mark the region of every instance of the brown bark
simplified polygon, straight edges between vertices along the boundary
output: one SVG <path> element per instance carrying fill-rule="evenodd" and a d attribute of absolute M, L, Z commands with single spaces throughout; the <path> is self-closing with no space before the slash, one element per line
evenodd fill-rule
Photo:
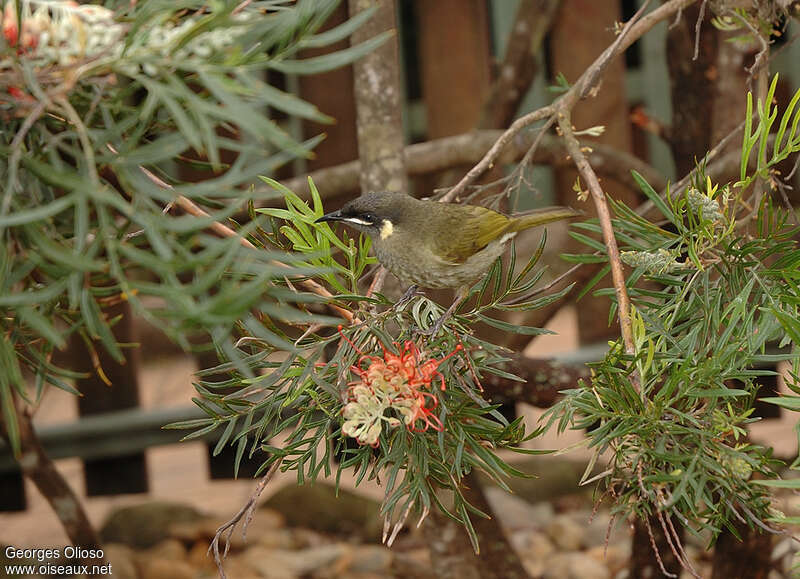
<path fill-rule="evenodd" d="M 326 138 L 314 148 L 315 157 L 307 161 L 307 168 L 312 171 L 350 161 L 358 157 L 358 148 L 356 132 L 356 115 L 353 68 L 349 66 L 314 75 L 301 75 L 298 79 L 300 95 L 303 99 L 317 106 L 319 110 L 335 119 L 335 124 L 322 124 L 310 121 L 303 122 L 303 132 L 306 139 L 322 133 L 326 133 Z M 301 58 L 307 58 L 331 53 L 348 47 L 346 39 L 323 48 L 306 50 L 301 53 Z M 348 19 L 347 3 L 341 3 L 328 19 L 323 30 L 339 25 Z"/>
<path fill-rule="evenodd" d="M 426 113 L 426 133 L 428 140 L 459 134 L 475 128 L 481 116 L 489 91 L 490 76 L 489 23 L 486 3 L 479 0 L 439 0 L 435 2 L 416 0 L 415 5 L 419 26 L 420 72 L 423 97 Z M 431 196 L 436 189 L 453 185 L 469 167 L 454 166 L 439 174 L 425 175 L 415 180 L 415 189 L 420 196 Z"/>
<path fill-rule="evenodd" d="M 427 132 L 430 139 L 461 133 L 476 126 L 489 90 L 490 75 L 488 21 L 486 3 L 481 0 L 417 0 L 416 5 L 418 16 L 420 40 L 420 60 L 423 94 L 427 115 Z"/>
<path fill-rule="evenodd" d="M 700 29 L 700 41 L 697 60 L 693 60 L 695 49 L 695 26 L 700 15 L 701 4 L 695 4 L 684 9 L 683 17 L 670 27 L 667 42 L 668 66 L 671 85 L 673 114 L 670 144 L 678 174 L 683 175 L 694 169 L 695 161 L 713 146 L 712 120 L 714 116 L 716 84 L 718 78 L 717 57 L 718 49 L 717 32 L 710 22 L 710 15 L 706 14 Z"/>
<path fill-rule="evenodd" d="M 404 148 L 405 163 L 410 177 L 445 170 L 457 165 L 470 164 L 480 160 L 501 134 L 501 130 L 481 130 L 410 145 Z M 631 168 L 641 173 L 656 190 L 666 187 L 666 178 L 656 169 L 634 156 L 611 146 L 597 143 L 587 157 L 599 175 L 611 177 L 629 187 L 637 185 L 630 175 Z M 309 176 L 314 180 L 323 199 L 358 191 L 361 161 L 354 161 L 333 167 L 318 170 L 306 175 L 282 181 L 284 185 L 298 194 L 306 197 L 310 194 L 307 180 Z M 572 160 L 568 158 L 561 140 L 547 135 L 541 142 L 533 158 L 534 163 L 560 167 L 572 166 Z M 498 164 L 508 164 L 520 160 L 531 145 L 535 134 L 525 133 L 515 138 L 505 150 Z"/>
<path fill-rule="evenodd" d="M 354 64 L 354 81 L 357 117 L 358 150 L 361 161 L 360 181 L 362 192 L 382 190 L 407 192 L 408 188 L 403 155 L 404 137 L 402 120 L 397 41 L 396 36 Z M 349 10 L 351 17 L 373 6 L 379 7 L 372 18 L 352 34 L 351 42 L 357 44 L 387 30 L 396 30 L 394 4 L 391 0 L 349 0 Z"/>
<path fill-rule="evenodd" d="M 523 402 L 539 408 L 547 408 L 556 403 L 562 390 L 576 388 L 578 379 L 590 377 L 589 371 L 584 364 L 566 364 L 548 359 L 529 358 L 521 354 L 514 354 L 509 361 L 501 365 L 500 369 L 515 375 L 525 381 L 521 382 L 490 374 L 481 379 L 485 398 L 493 403 L 514 403 Z"/>
<path fill-rule="evenodd" d="M 511 547 L 496 518 L 487 519 L 473 515 L 472 521 L 480 546 L 480 555 L 475 555 L 466 532 L 459 524 L 434 509 L 423 524 L 423 531 L 431 553 L 432 570 L 439 579 L 527 579 L 529 576 Z M 462 491 L 466 500 L 485 513 L 491 514 L 491 508 L 481 488 L 479 479 L 474 472 L 464 477 Z"/>
<path fill-rule="evenodd" d="M 772 536 L 768 535 L 739 522 L 733 522 L 741 539 L 736 538 L 730 531 L 724 530 L 720 535 L 715 546 L 711 579 L 765 579 L 770 575 L 772 547 Z"/>
<path fill-rule="evenodd" d="M 18 461 L 23 475 L 32 481 L 42 495 L 48 502 L 61 523 L 72 544 L 81 548 L 97 550 L 100 546 L 99 537 L 91 524 L 79 498 L 66 481 L 44 450 L 34 429 L 30 413 L 25 409 L 18 408 L 17 415 L 21 450 Z M 86 560 L 86 563 L 101 564 L 99 560 Z"/>

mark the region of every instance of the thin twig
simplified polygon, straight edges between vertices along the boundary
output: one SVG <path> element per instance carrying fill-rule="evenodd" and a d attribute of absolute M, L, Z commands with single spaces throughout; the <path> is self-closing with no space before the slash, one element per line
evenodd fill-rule
<path fill-rule="evenodd" d="M 567 148 L 581 176 L 586 183 L 593 200 L 598 216 L 607 252 L 612 275 L 612 279 L 618 304 L 618 314 L 622 336 L 627 353 L 633 355 L 635 351 L 630 313 L 630 302 L 625 282 L 625 278 L 615 237 L 610 212 L 604 192 L 594 171 L 584 155 L 571 126 L 569 117 L 566 113 L 559 118 L 559 126 Z M 634 386 L 639 392 L 639 384 L 635 380 Z"/>
<path fill-rule="evenodd" d="M 677 579 L 678 575 L 667 571 L 660 554 L 650 523 L 649 517 L 645 514 L 642 518 L 647 530 L 651 545 L 653 551 L 659 567 L 664 575 L 671 578 Z M 636 468 L 638 483 L 640 489 L 642 493 L 642 498 L 646 500 L 650 497 L 644 485 L 642 471 L 642 463 L 639 462 Z"/>
<path fill-rule="evenodd" d="M 554 123 L 555 121 L 555 117 L 551 117 L 543 126 L 539 128 L 539 131 L 531 146 L 525 154 L 515 170 L 518 172 L 518 176 L 515 186 L 517 190 L 519 190 L 524 179 L 525 169 L 531 162 L 535 153 L 539 146 L 544 136 Z"/>
<path fill-rule="evenodd" d="M 674 539 L 677 548 L 680 553 L 682 562 L 687 570 L 698 579 L 702 579 L 697 572 L 690 560 L 672 520 L 672 516 L 667 511 L 665 518 L 671 534 Z M 663 506 L 665 502 L 660 492 L 659 493 L 659 498 Z"/>
<path fill-rule="evenodd" d="M 244 0 L 238 5 L 234 8 L 231 14 L 235 15 L 239 13 L 244 10 L 247 6 L 251 4 L 253 0 Z"/>
<path fill-rule="evenodd" d="M 540 120 L 548 119 L 555 114 L 556 108 L 553 104 L 539 109 L 516 120 L 511 125 L 492 146 L 478 163 L 446 194 L 439 200 L 443 202 L 450 202 L 462 195 L 465 189 L 481 175 L 492 167 L 502 151 L 521 130 Z"/>
<path fill-rule="evenodd" d="M 373 280 L 364 297 L 372 297 L 375 293 L 380 292 L 382 288 L 386 278 L 388 271 L 384 266 L 380 266 L 376 272 Z"/>
<path fill-rule="evenodd" d="M 217 529 L 215 535 L 210 544 L 207 552 L 213 552 L 215 563 L 218 569 L 220 579 L 226 579 L 223 563 L 223 559 L 227 557 L 230 545 L 230 540 L 237 524 L 242 521 L 242 538 L 246 539 L 247 528 L 254 517 L 258 499 L 281 465 L 282 460 L 278 459 L 269 469 L 266 474 L 262 476 L 253 492 L 246 503 L 232 518 Z M 220 554 L 219 544 L 224 535 L 225 542 L 224 552 Z"/>
<path fill-rule="evenodd" d="M 232 229 L 219 222 L 215 221 L 209 225 L 211 230 L 221 237 L 237 237 L 242 245 L 250 249 L 258 249 L 255 245 Z M 212 216 L 185 196 L 178 194 L 173 202 L 189 214 L 199 217 L 208 218 Z M 316 281 L 308 279 L 297 281 L 302 288 L 331 301 L 334 296 L 329 291 Z M 139 169 L 145 176 L 158 186 L 168 190 L 174 191 L 174 187 L 163 180 L 146 168 L 140 165 Z M 328 305 L 342 317 L 349 322 L 353 322 L 354 317 L 353 312 L 329 302 Z M 289 268 L 289 266 L 279 261 L 269 260 L 272 265 Z M 105 144 L 113 153 L 117 154 L 117 150 L 109 143 Z"/>
<path fill-rule="evenodd" d="M 16 179 L 17 169 L 23 152 L 22 145 L 23 140 L 34 124 L 42 115 L 46 109 L 47 103 L 43 101 L 38 101 L 26 118 L 20 128 L 15 135 L 10 146 L 11 154 L 8 161 L 8 177 L 5 190 L 3 196 L 2 206 L 0 210 L 0 215 L 6 215 L 10 208 L 11 198 L 16 188 Z M 2 227 L 0 227 L 0 233 L 2 233 Z"/>
<path fill-rule="evenodd" d="M 618 37 L 586 70 L 572 87 L 552 104 L 541 108 L 519 118 L 505 131 L 484 156 L 441 200 L 451 201 L 461 196 L 468 185 L 493 166 L 508 143 L 521 131 L 532 124 L 559 114 L 568 113 L 579 101 L 590 93 L 612 59 L 621 53 L 659 22 L 697 0 L 669 0 L 648 14 L 641 16 L 649 1 L 645 3 L 632 19 L 623 28 Z"/>
<path fill-rule="evenodd" d="M 67 117 L 74 127 L 80 141 L 86 160 L 87 169 L 90 180 L 95 187 L 100 187 L 100 180 L 95 162 L 94 146 L 91 142 L 86 127 L 75 109 L 66 97 L 61 96 L 54 100 L 64 111 Z"/>
<path fill-rule="evenodd" d="M 681 566 L 697 579 L 703 579 L 696 571 L 689 560 L 685 558 L 681 555 L 682 547 L 678 537 L 671 532 L 666 522 L 670 517 L 665 515 L 656 504 L 656 514 L 662 528 L 663 533 L 672 552 Z"/>
<path fill-rule="evenodd" d="M 677 579 L 679 575 L 667 571 L 660 554 L 656 542 L 648 517 L 646 515 L 643 519 L 649 536 L 651 547 L 654 553 L 656 560 L 663 575 L 670 578 Z"/>
<path fill-rule="evenodd" d="M 697 61 L 699 57 L 699 50 L 700 38 L 702 23 L 704 19 L 707 6 L 708 0 L 703 0 L 699 10 L 699 14 L 697 20 L 695 24 L 695 43 L 694 48 L 693 61 Z"/>
<path fill-rule="evenodd" d="M 740 506 L 745 512 L 752 522 L 762 529 L 766 531 L 771 534 L 781 535 L 788 534 L 788 532 L 784 530 L 775 529 L 767 525 L 760 520 L 744 503 L 740 503 L 739 507 Z"/>
<path fill-rule="evenodd" d="M 730 10 L 725 13 L 732 16 L 741 22 L 751 33 L 758 42 L 761 48 L 755 57 L 752 65 L 746 69 L 751 78 L 750 81 L 760 72 L 762 67 L 766 64 L 766 59 L 769 53 L 769 43 L 761 34 L 757 28 L 745 17 L 738 11 L 734 10 Z"/>

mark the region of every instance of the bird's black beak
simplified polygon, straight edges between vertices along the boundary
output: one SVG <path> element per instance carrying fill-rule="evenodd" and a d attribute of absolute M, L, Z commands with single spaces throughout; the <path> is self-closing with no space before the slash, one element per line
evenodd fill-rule
<path fill-rule="evenodd" d="M 333 212 L 326 214 L 316 220 L 315 219 L 315 223 L 327 222 L 332 221 L 342 221 L 343 217 L 340 210 L 338 210 Z"/>

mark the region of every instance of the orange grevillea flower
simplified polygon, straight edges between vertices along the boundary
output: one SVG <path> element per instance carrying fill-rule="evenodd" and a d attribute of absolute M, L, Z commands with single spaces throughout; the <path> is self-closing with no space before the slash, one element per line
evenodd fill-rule
<path fill-rule="evenodd" d="M 403 423 L 409 431 L 423 432 L 431 428 L 440 432 L 444 427 L 434 412 L 439 400 L 430 390 L 432 382 L 437 379 L 441 389 L 445 390 L 444 376 L 438 371 L 438 366 L 464 348 L 460 344 L 444 358 L 423 360 L 417 345 L 412 341 L 406 341 L 399 354 L 395 354 L 382 345 L 383 357 L 364 355 L 343 333 L 340 325 L 339 331 L 343 338 L 362 355 L 357 364 L 350 369 L 359 378 L 348 386 L 348 401 L 343 410 L 344 423 L 341 430 L 344 434 L 354 438 L 361 444 L 376 446 L 384 423 L 393 429 Z"/>

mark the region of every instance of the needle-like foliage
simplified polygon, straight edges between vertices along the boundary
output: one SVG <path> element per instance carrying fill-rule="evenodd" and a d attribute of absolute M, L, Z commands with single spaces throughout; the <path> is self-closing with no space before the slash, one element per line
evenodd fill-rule
<path fill-rule="evenodd" d="M 351 470 L 357 481 L 379 479 L 386 490 L 383 505 L 389 543 L 412 512 L 423 518 L 431 508 L 439 508 L 465 526 L 477 551 L 478 543 L 469 517 L 486 515 L 467 502 L 461 491 L 461 479 L 477 468 L 505 489 L 507 476 L 526 476 L 496 454 L 501 447 L 529 453 L 518 445 L 539 432 L 526 433 L 521 419 L 509 421 L 483 397 L 479 378 L 489 373 L 515 378 L 497 367 L 507 359 L 503 349 L 476 338 L 468 328 L 476 321 L 488 321 L 523 333 L 542 333 L 540 329 L 513 326 L 487 317 L 488 309 L 535 308 L 558 298 L 561 293 L 510 304 L 514 297 L 526 296 L 541 277 L 541 269 L 534 270 L 542 248 L 521 271 L 503 274 L 499 261 L 474 289 L 478 302 L 445 323 L 445 331 L 429 340 L 416 331 L 430 327 L 444 311 L 439 305 L 420 295 L 397 308 L 381 294 L 366 296 L 360 280 L 373 261 L 366 236 L 355 239 L 315 220 L 325 214 L 317 190 L 311 181 L 312 202 L 310 206 L 273 179 L 264 180 L 284 195 L 287 208 L 258 210 L 273 219 L 273 232 L 261 231 L 253 238 L 294 252 L 293 266 L 321 272 L 314 277 L 335 295 L 329 302 L 356 314 L 352 325 L 343 328 L 338 322 L 310 324 L 298 338 L 276 326 L 273 331 L 292 348 L 278 347 L 254 333 L 239 343 L 238 359 L 247 360 L 252 378 L 241 372 L 225 383 L 201 382 L 196 386 L 200 396 L 196 401 L 210 415 L 205 419 L 176 424 L 171 427 L 199 429 L 189 436 L 198 436 L 218 428 L 223 430 L 218 449 L 228 442 L 237 446 L 237 464 L 245 457 L 262 461 L 262 471 L 279 461 L 283 469 L 296 471 L 298 483 Z"/>
<path fill-rule="evenodd" d="M 631 268 L 626 282 L 631 296 L 634 351 L 628 354 L 620 341 L 615 341 L 603 360 L 592 365 L 592 378 L 570 392 L 548 413 L 549 423 L 558 425 L 559 432 L 567 428 L 588 429 L 588 446 L 596 451 L 594 463 L 609 462 L 600 475 L 602 495 L 611 499 L 615 513 L 660 520 L 668 536 L 676 537 L 669 520 L 681 521 L 691 533 L 709 529 L 714 540 L 724 528 L 736 534 L 737 522 L 767 530 L 769 523 L 783 518 L 773 507 L 768 486 L 798 486 L 793 482 L 775 480 L 785 466 L 773 456 L 771 447 L 753 443 L 747 434 L 763 377 L 774 375 L 777 363 L 788 363 L 787 384 L 793 392 L 800 393 L 798 380 L 800 333 L 798 270 L 800 250 L 795 216 L 773 203 L 770 194 L 752 196 L 754 183 L 770 183 L 776 162 L 799 150 L 796 104 L 800 91 L 783 114 L 774 147 L 765 147 L 778 108 L 760 103 L 757 127 L 748 122 L 744 137 L 741 181 L 731 185 L 715 184 L 700 170 L 693 184 L 683 194 L 659 196 L 639 174 L 633 174 L 643 192 L 662 213 L 659 224 L 645 220 L 621 202 L 611 202 L 616 216 L 613 222 L 623 261 Z M 597 253 L 567 256 L 575 262 L 593 262 L 604 258 L 604 247 L 583 234 L 575 235 Z M 794 411 L 800 409 L 797 395 L 763 399 Z M 601 230 L 592 222 L 574 226 L 593 234 Z M 756 164 L 748 170 L 751 152 L 760 142 Z M 759 204 L 756 211 L 747 203 L 753 199 Z"/>
<path fill-rule="evenodd" d="M 244 214 L 254 179 L 298 156 L 308 156 L 318 139 L 300 143 L 287 132 L 287 123 L 276 121 L 277 113 L 320 122 L 331 120 L 310 104 L 265 82 L 265 74 L 311 74 L 350 63 L 385 39 L 385 35 L 323 57 L 300 59 L 301 48 L 325 46 L 348 36 L 369 14 L 355 18 L 331 30 L 317 32 L 339 2 L 328 0 L 234 2 L 124 2 L 108 7 L 53 0 L 27 0 L 2 2 L 0 50 L 0 271 L 0 392 L 6 434 L 15 450 L 19 448 L 13 394 L 34 404 L 48 384 L 71 391 L 74 372 L 53 362 L 53 351 L 66 348 L 71 336 L 79 334 L 93 355 L 101 347 L 121 363 L 126 353 L 111 331 L 117 321 L 106 311 L 122 300 L 188 350 L 198 331 L 206 335 L 240 371 L 248 370 L 234 349 L 236 323 L 242 323 L 264 340 L 282 344 L 268 328 L 271 323 L 317 319 L 291 304 L 311 297 L 292 297 L 274 281 L 315 271 L 295 266 L 283 251 L 245 246 L 241 240 L 258 226 L 256 221 L 235 234 L 222 225 L 238 212 Z M 37 386 L 32 393 L 24 386 L 23 371 L 33 374 Z"/>

